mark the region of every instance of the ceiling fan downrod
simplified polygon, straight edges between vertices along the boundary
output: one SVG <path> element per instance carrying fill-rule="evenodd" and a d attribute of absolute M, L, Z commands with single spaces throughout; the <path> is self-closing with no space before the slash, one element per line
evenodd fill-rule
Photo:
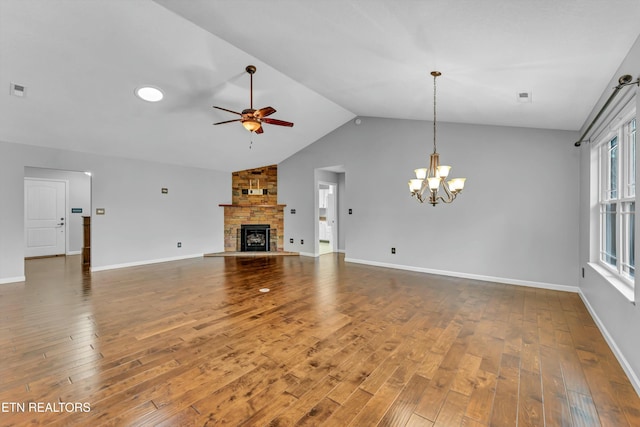
<path fill-rule="evenodd" d="M 253 65 L 248 65 L 245 69 L 248 74 L 249 72 L 250 76 L 250 109 L 254 110 L 253 109 L 253 75 L 256 71 L 256 67 Z"/>

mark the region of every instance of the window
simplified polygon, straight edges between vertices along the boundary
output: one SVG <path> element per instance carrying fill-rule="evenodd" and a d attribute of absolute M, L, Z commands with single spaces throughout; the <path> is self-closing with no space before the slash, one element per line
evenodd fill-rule
<path fill-rule="evenodd" d="M 636 123 L 635 110 L 625 115 L 624 119 L 607 134 L 598 146 L 599 194 L 600 229 L 599 250 L 599 263 L 613 273 L 629 287 L 633 288 L 635 273 L 635 168 Z"/>

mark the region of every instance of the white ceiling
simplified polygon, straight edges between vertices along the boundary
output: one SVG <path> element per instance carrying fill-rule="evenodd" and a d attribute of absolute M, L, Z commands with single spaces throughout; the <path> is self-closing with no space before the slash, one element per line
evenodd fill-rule
<path fill-rule="evenodd" d="M 312 1 L 288 0 L 147 0 L 125 1 L 101 0 L 0 0 L 0 140 L 229 171 L 278 163 L 356 116 L 366 116 L 427 120 L 432 117 L 432 78 L 428 73 L 435 68 L 444 74 L 438 80 L 438 121 L 444 121 L 573 130 L 579 129 L 640 33 L 640 1 L 636 0 L 334 0 Z M 248 63 L 258 66 L 254 79 L 254 107 L 274 106 L 278 111 L 271 117 L 295 122 L 293 129 L 266 125 L 264 135 L 250 135 L 238 122 L 214 127 L 212 123 L 237 117 L 210 107 L 216 105 L 239 111 L 249 106 L 249 76 L 243 70 Z M 132 95 L 135 88 L 146 83 L 163 88 L 166 100 L 155 104 L 143 102 Z M 11 82 L 27 86 L 27 96 L 21 99 L 8 94 Z M 533 103 L 517 103 L 517 92 L 532 92 Z M 624 70 L 635 76 L 639 70 Z"/>

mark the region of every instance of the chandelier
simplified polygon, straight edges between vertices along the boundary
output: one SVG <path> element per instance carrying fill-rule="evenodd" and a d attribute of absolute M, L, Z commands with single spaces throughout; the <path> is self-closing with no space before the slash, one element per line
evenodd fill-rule
<path fill-rule="evenodd" d="M 454 178 L 446 181 L 452 166 L 440 165 L 439 155 L 436 150 L 436 78 L 442 74 L 438 71 L 431 71 L 434 80 L 433 87 L 433 152 L 430 156 L 429 168 L 420 168 L 414 170 L 416 178 L 409 180 L 409 185 L 411 196 L 415 196 L 420 203 L 427 201 L 434 206 L 440 201 L 447 203 L 451 203 L 457 196 L 463 190 L 466 178 Z M 424 193 L 428 188 L 428 198 Z"/>

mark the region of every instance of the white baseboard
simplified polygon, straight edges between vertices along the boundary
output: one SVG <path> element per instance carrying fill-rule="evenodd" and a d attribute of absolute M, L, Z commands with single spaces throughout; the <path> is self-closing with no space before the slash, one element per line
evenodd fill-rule
<path fill-rule="evenodd" d="M 78 255 L 82 254 L 82 251 L 69 251 L 65 254 L 68 256 L 73 255 Z"/>
<path fill-rule="evenodd" d="M 323 254 L 319 253 L 316 253 L 300 252 L 299 255 L 303 256 L 314 257 L 316 258 Z M 336 250 L 335 253 L 345 253 L 345 251 L 343 250 Z"/>
<path fill-rule="evenodd" d="M 572 286 L 522 280 L 465 273 L 440 270 L 411 266 L 402 265 L 349 258 L 345 258 L 345 262 L 357 263 L 381 267 L 405 270 L 454 277 L 463 278 L 482 281 L 499 283 L 545 289 L 554 290 L 577 293 L 580 289 L 576 286 Z"/>
<path fill-rule="evenodd" d="M 640 397 L 640 380 L 620 350 L 615 341 L 606 328 L 603 323 L 597 315 L 595 311 L 582 291 L 579 291 L 579 295 L 594 321 L 607 342 L 610 348 L 623 368 L 636 392 Z"/>
<path fill-rule="evenodd" d="M 0 285 L 3 284 L 7 284 L 11 283 L 22 282 L 26 281 L 26 277 L 24 276 L 18 276 L 16 277 L 0 278 Z"/>
<path fill-rule="evenodd" d="M 175 261 L 194 258 L 203 257 L 204 254 L 194 254 L 182 256 L 150 260 L 139 261 L 127 263 L 109 265 L 105 266 L 91 267 L 91 272 L 96 272 L 115 269 L 125 268 L 146 265 L 167 262 Z"/>

